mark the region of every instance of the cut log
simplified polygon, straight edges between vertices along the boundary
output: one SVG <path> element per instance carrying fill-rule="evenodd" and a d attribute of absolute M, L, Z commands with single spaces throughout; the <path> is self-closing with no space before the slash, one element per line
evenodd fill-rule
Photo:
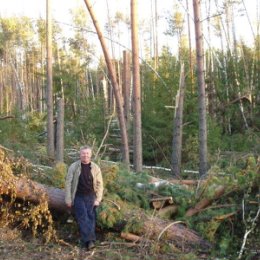
<path fill-rule="evenodd" d="M 214 195 L 213 198 L 205 198 L 201 200 L 201 201 L 196 204 L 194 208 L 190 208 L 186 213 L 185 215 L 186 217 L 190 217 L 198 213 L 203 209 L 210 205 L 215 200 L 219 198 L 224 194 L 225 190 L 224 186 L 219 186 L 216 190 Z"/>

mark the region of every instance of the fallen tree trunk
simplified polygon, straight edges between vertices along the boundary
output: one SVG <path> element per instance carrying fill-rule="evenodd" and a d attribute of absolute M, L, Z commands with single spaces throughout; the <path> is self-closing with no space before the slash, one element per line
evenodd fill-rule
<path fill-rule="evenodd" d="M 160 219 L 156 217 L 152 217 L 144 216 L 145 221 L 143 233 L 139 235 L 150 238 L 148 239 L 158 240 L 160 233 L 164 230 L 163 240 L 171 241 L 179 247 L 184 248 L 187 250 L 197 247 L 198 248 L 208 248 L 211 246 L 197 234 L 193 231 L 182 225 L 176 224 L 176 225 L 171 222 Z M 25 178 L 14 177 L 12 185 L 12 189 L 13 189 L 17 198 L 34 202 L 41 202 L 41 200 L 46 199 L 50 208 L 62 212 L 67 212 L 68 210 L 64 201 L 65 195 L 64 190 L 44 185 L 30 180 Z M 7 181 L 1 180 L 0 185 L 0 194 L 10 194 L 10 186 Z"/>

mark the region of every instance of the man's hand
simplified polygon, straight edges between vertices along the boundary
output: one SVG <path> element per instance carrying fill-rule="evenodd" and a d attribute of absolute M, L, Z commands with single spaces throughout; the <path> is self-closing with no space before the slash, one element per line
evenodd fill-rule
<path fill-rule="evenodd" d="M 94 202 L 94 206 L 99 206 L 100 204 L 100 202 L 96 200 Z"/>
<path fill-rule="evenodd" d="M 72 204 L 71 206 L 71 203 L 66 203 L 67 207 L 70 208 L 71 208 Z"/>

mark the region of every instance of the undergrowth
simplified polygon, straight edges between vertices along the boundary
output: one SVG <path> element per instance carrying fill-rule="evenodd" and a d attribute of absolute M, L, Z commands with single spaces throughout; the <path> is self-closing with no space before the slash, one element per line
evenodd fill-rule
<path fill-rule="evenodd" d="M 259 159 L 250 155 L 224 168 L 217 165 L 211 168 L 206 179 L 197 186 L 186 186 L 171 184 L 165 184 L 157 186 L 149 183 L 149 176 L 146 172 L 138 174 L 128 171 L 123 167 L 116 165 L 101 165 L 104 182 L 104 198 L 101 205 L 98 209 L 97 219 L 98 227 L 104 232 L 114 231 L 119 232 L 123 230 L 139 234 L 143 232 L 145 218 L 143 214 L 149 217 L 156 215 L 156 211 L 151 207 L 150 200 L 153 196 L 172 196 L 174 205 L 178 206 L 178 212 L 168 220 L 171 221 L 182 221 L 190 228 L 195 230 L 203 237 L 214 245 L 211 255 L 212 259 L 219 257 L 232 259 L 237 256 L 242 246 L 242 241 L 247 231 L 252 230 L 247 238 L 241 259 L 249 259 L 258 253 L 256 249 L 260 246 L 259 239 L 259 218 L 254 223 L 259 207 Z M 57 239 L 54 220 L 48 208 L 46 199 L 42 196 L 39 203 L 33 203 L 16 198 L 15 181 L 19 178 L 24 178 L 28 180 L 33 179 L 58 188 L 63 188 L 66 171 L 66 164 L 60 164 L 53 168 L 43 168 L 40 174 L 28 160 L 23 157 L 8 156 L 0 149 L 0 226 L 8 225 L 29 231 L 34 236 L 42 236 L 46 242 Z M 191 217 L 186 217 L 185 213 L 203 199 L 211 200 L 210 205 Z M 157 253 L 164 252 L 172 252 L 173 248 L 170 242 L 161 243 L 159 249 L 149 250 Z M 224 193 L 220 198 L 214 199 L 216 188 L 224 186 Z M 190 255 L 191 259 L 196 259 L 194 255 Z"/>

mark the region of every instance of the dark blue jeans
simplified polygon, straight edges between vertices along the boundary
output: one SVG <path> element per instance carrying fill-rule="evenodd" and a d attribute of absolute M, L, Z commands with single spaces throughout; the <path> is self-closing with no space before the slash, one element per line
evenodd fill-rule
<path fill-rule="evenodd" d="M 77 222 L 79 226 L 80 233 L 82 242 L 85 243 L 96 240 L 95 230 L 96 222 L 96 210 L 94 206 L 95 196 L 96 195 L 76 195 L 74 201 L 74 211 Z"/>

